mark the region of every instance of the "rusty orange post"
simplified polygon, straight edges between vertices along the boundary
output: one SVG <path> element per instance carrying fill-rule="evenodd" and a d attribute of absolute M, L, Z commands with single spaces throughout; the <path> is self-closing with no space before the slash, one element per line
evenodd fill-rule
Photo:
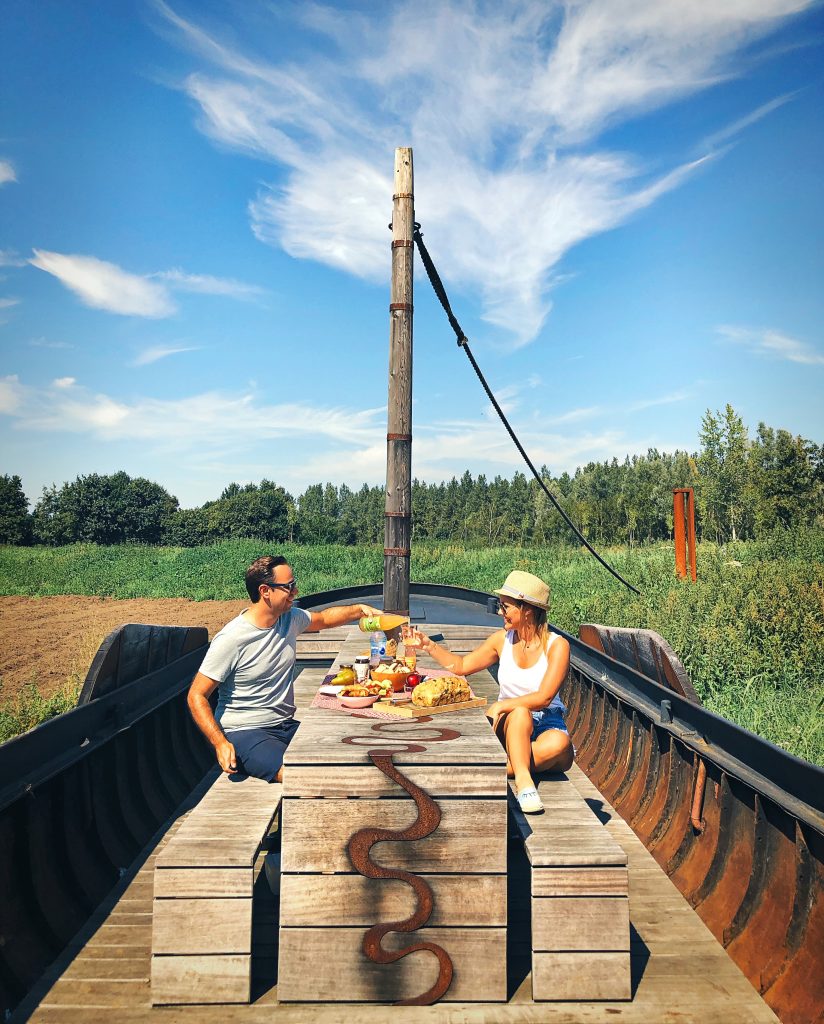
<path fill-rule="evenodd" d="M 697 579 L 694 498 L 694 492 L 692 488 L 675 488 L 673 493 L 674 529 L 676 572 L 679 578 L 687 578 L 687 559 L 689 551 L 690 574 L 694 583 Z"/>

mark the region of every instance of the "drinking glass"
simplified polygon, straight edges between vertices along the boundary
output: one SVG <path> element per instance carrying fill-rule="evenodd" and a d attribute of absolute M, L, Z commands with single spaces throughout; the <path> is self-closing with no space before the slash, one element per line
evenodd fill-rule
<path fill-rule="evenodd" d="M 406 648 L 418 648 L 420 645 L 419 637 L 416 629 L 410 624 L 405 624 L 402 628 L 402 642 Z"/>

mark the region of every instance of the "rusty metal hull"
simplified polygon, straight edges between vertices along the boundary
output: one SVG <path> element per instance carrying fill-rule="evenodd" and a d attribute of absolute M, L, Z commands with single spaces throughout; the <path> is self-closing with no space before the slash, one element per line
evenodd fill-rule
<path fill-rule="evenodd" d="M 669 721 L 674 694 L 662 710 L 649 700 L 650 696 L 667 697 L 667 691 L 650 682 L 645 692 L 635 692 L 624 667 L 613 664 L 599 676 L 587 654 L 588 665 L 576 659 L 574 646 L 571 678 L 564 692 L 568 708 L 568 723 L 581 767 L 632 828 L 783 1024 L 808 1024 L 824 1017 L 824 816 L 794 795 L 772 790 L 757 764 L 738 763 L 728 747 L 720 748 L 694 727 L 696 715 L 711 715 L 684 707 L 684 722 Z"/>
<path fill-rule="evenodd" d="M 163 668 L 134 679 L 0 747 L 0 1013 L 8 1013 L 24 997 L 50 963 L 64 949 L 147 843 L 198 783 L 212 763 L 211 752 L 194 727 L 186 703 L 186 690 L 206 648 L 201 646 Z"/>

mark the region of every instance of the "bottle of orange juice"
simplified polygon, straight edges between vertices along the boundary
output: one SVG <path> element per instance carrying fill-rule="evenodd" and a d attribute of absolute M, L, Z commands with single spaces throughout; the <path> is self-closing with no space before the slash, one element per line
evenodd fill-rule
<path fill-rule="evenodd" d="M 371 616 L 365 616 L 359 619 L 359 627 L 362 632 L 373 632 L 382 631 L 386 633 L 395 629 L 410 621 L 409 616 L 405 616 L 394 613 L 380 613 L 379 615 Z"/>

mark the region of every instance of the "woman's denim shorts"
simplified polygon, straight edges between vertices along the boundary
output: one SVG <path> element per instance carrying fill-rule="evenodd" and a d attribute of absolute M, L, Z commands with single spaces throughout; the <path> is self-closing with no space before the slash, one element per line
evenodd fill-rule
<path fill-rule="evenodd" d="M 532 711 L 533 725 L 532 740 L 534 740 L 543 733 L 551 729 L 556 729 L 568 734 L 568 730 L 562 712 L 556 708 L 548 707 L 536 711 Z"/>

